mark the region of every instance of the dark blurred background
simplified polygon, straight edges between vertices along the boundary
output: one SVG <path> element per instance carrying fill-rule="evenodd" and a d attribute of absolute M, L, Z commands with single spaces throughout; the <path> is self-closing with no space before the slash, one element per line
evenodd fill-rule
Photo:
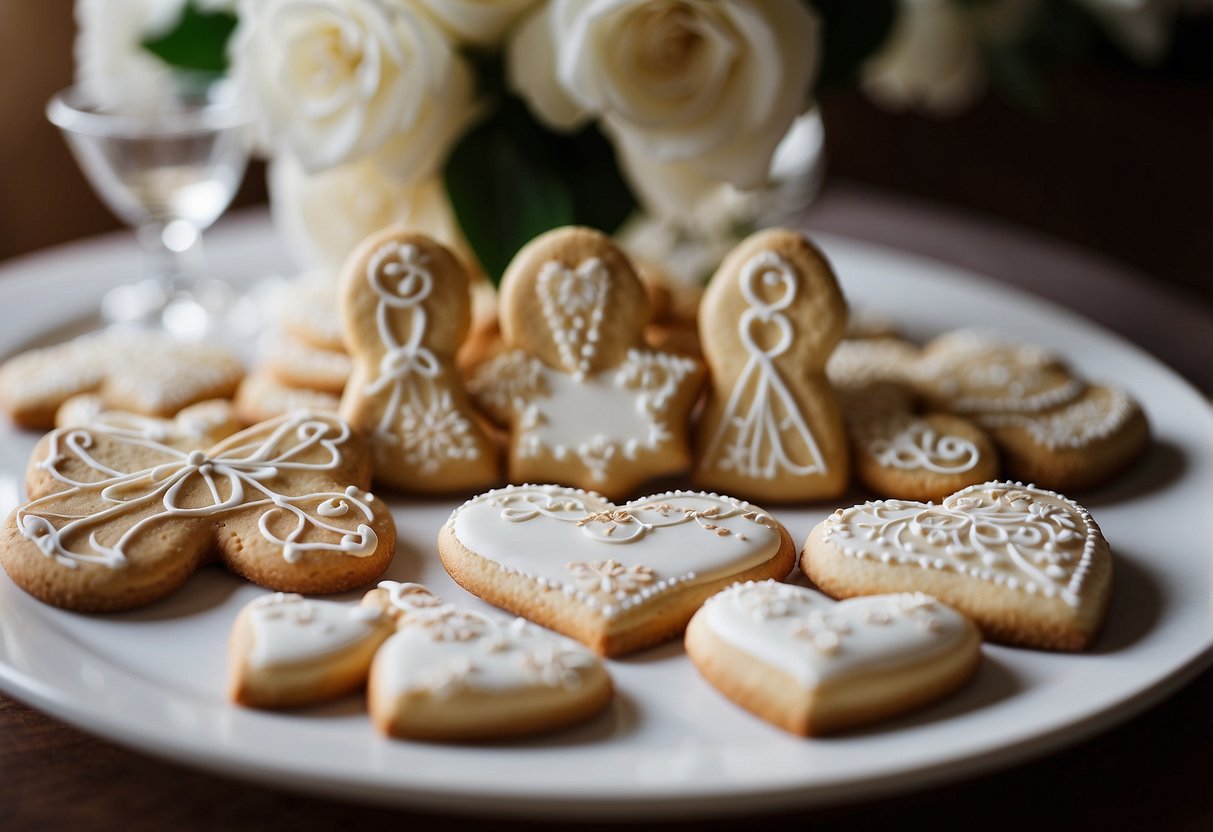
<path fill-rule="evenodd" d="M 1037 230 L 1126 263 L 1184 295 L 1213 306 L 1213 28 L 1208 14 L 1183 20 L 1167 60 L 1147 71 L 1115 57 L 1049 67 L 1045 79 L 1049 97 L 1038 108 L 1027 108 L 995 92 L 962 114 L 946 118 L 886 112 L 855 90 L 822 92 L 821 105 L 826 127 L 829 177 L 826 188 L 849 181 L 913 196 Z M 0 46 L 6 87 L 0 105 L 0 259 L 119 226 L 93 194 L 56 131 L 44 119 L 43 108 L 51 93 L 71 83 L 74 27 L 71 0 L 0 0 Z M 253 165 L 236 204 L 254 203 L 265 200 L 264 167 Z"/>

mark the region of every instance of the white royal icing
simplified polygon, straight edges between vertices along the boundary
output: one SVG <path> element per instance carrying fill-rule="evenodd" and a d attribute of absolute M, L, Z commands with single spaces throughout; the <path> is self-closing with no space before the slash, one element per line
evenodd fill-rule
<path fill-rule="evenodd" d="M 1000 342 L 974 330 L 962 330 L 940 337 L 927 350 L 915 369 L 916 376 L 949 398 L 948 407 L 957 413 L 1034 413 L 1061 405 L 1078 397 L 1084 388 L 1082 381 L 1068 377 L 1058 379 L 1054 374 L 1064 371 L 1056 357 L 1037 346 Z"/>
<path fill-rule="evenodd" d="M 1124 391 L 1114 387 L 1091 387 L 1082 398 L 1058 410 L 1039 414 L 1005 413 L 980 415 L 975 419 L 982 427 L 993 429 L 1009 427 L 1020 427 L 1027 431 L 1037 443 L 1051 450 L 1066 448 L 1082 448 L 1106 438 L 1124 426 L 1134 411 L 1134 403 Z"/>
<path fill-rule="evenodd" d="M 506 573 L 525 576 L 541 587 L 557 590 L 609 618 L 683 584 L 709 581 L 759 565 L 775 555 L 782 540 L 773 520 L 764 512 L 734 498 L 699 492 L 666 492 L 618 506 L 593 493 L 557 486 L 523 485 L 494 490 L 468 501 L 453 513 L 447 525 L 466 548 L 498 565 Z"/>
<path fill-rule="evenodd" d="M 390 389 L 388 401 L 374 433 L 375 442 L 392 447 L 399 447 L 405 462 L 416 467 L 424 474 L 433 474 L 451 460 L 476 459 L 479 453 L 470 421 L 453 408 L 450 392 L 437 383 L 444 369 L 435 354 L 424 345 L 428 319 L 424 303 L 432 294 L 434 278 L 426 263 L 427 257 L 414 245 L 393 241 L 383 245 L 372 254 L 366 270 L 366 279 L 378 298 L 376 317 L 378 332 L 385 349 L 377 374 L 365 387 L 366 395 L 376 395 Z M 402 344 L 393 332 L 390 320 L 406 310 L 410 317 L 407 340 Z"/>
<path fill-rule="evenodd" d="M 378 585 L 388 591 L 392 604 L 403 613 L 397 632 L 381 647 L 376 659 L 376 681 L 393 697 L 421 691 L 442 700 L 468 689 L 498 693 L 547 687 L 575 692 L 582 684 L 586 673 L 599 664 L 597 658 L 579 643 L 541 628 L 519 618 L 508 621 L 447 605 L 420 585 L 385 581 Z"/>
<path fill-rule="evenodd" d="M 336 602 L 307 599 L 295 594 L 276 593 L 256 599 L 249 606 L 249 619 L 252 636 L 252 646 L 248 661 L 253 668 L 267 668 L 300 663 L 335 653 L 357 644 L 375 633 L 382 613 L 377 609 Z"/>
<path fill-rule="evenodd" d="M 578 381 L 584 379 L 596 354 L 599 334 L 610 286 L 610 274 L 600 259 L 595 257 L 581 262 L 575 270 L 553 260 L 545 263 L 538 276 L 536 287 L 545 321 L 556 345 L 564 369 Z"/>
<path fill-rule="evenodd" d="M 875 670 L 891 670 L 950 651 L 962 642 L 968 629 L 964 617 L 953 609 L 922 593 L 905 593 L 855 598 L 837 602 L 814 590 L 772 581 L 736 584 L 708 599 L 701 611 L 711 632 L 727 643 L 780 670 L 807 688 L 854 673 Z"/>
<path fill-rule="evenodd" d="M 301 412 L 273 419 L 243 445 L 228 447 L 215 457 L 202 450 L 183 451 L 145 437 L 142 432 L 100 423 L 55 430 L 50 436 L 48 453 L 37 467 L 67 487 L 17 508 L 16 527 L 47 556 L 72 569 L 80 563 L 95 563 L 118 569 L 127 563 L 125 548 L 140 532 L 167 518 L 218 517 L 226 513 L 263 508 L 257 526 L 265 539 L 281 547 L 284 559 L 295 563 L 304 552 L 317 551 L 360 557 L 372 555 L 378 546 L 377 534 L 364 522 L 374 518 L 369 505 L 373 496 L 350 485 L 343 491 L 311 492 L 297 495 L 275 491 L 265 481 L 279 479 L 289 486 L 294 471 L 308 479 L 317 471 L 335 471 L 342 463 L 341 445 L 351 437 L 350 427 L 333 415 Z M 143 469 L 124 471 L 110 467 L 90 452 L 98 438 L 159 458 Z M 92 514 L 67 513 L 58 506 L 81 494 L 96 495 L 104 506 Z M 68 459 L 85 465 L 96 477 L 86 481 L 73 480 L 59 469 Z M 210 497 L 203 505 L 183 505 L 183 492 Z M 353 511 L 352 523 L 343 526 L 324 521 L 323 517 L 338 517 Z M 319 461 L 302 462 L 299 457 L 317 448 L 324 453 Z M 284 536 L 273 528 L 282 518 L 294 525 Z"/>
<path fill-rule="evenodd" d="M 695 380 L 696 361 L 649 350 L 630 349 L 622 363 L 613 369 L 579 377 L 550 368 L 524 351 L 514 349 L 481 367 L 469 389 L 499 413 L 512 414 L 519 457 L 533 457 L 546 452 L 558 459 L 578 460 L 596 481 L 606 481 L 615 465 L 635 459 L 640 453 L 658 452 L 674 439 L 669 420 L 669 402 Z"/>
<path fill-rule="evenodd" d="M 740 337 L 748 355 L 747 362 L 735 383 L 718 427 L 704 453 L 704 464 L 752 478 L 774 479 L 785 471 L 800 476 L 826 472 L 826 465 L 815 439 L 774 361 L 794 344 L 795 335 L 791 321 L 783 313 L 797 297 L 798 275 L 789 263 L 773 251 L 764 251 L 749 260 L 741 272 L 740 289 L 749 306 L 740 316 Z M 756 323 L 777 329 L 779 338 L 774 344 L 764 348 L 755 341 L 753 331 Z M 792 435 L 805 450 L 805 458 L 794 459 L 785 446 L 785 438 Z M 778 287 L 782 293 L 773 301 L 764 300 L 756 288 L 760 279 L 767 287 Z"/>
<path fill-rule="evenodd" d="M 1080 605 L 1084 585 L 1102 536 L 1090 515 L 1083 507 L 1056 493 L 1017 483 L 993 482 L 968 487 L 946 498 L 941 505 L 904 501 L 877 501 L 837 511 L 824 522 L 824 540 L 840 547 L 846 556 L 890 564 L 952 572 L 1030 595 L 1058 597 L 1071 606 Z"/>
<path fill-rule="evenodd" d="M 899 424 L 893 423 L 888 435 L 880 436 L 877 426 L 868 426 L 864 429 L 873 436 L 867 440 L 866 449 L 881 466 L 908 471 L 927 471 L 939 474 L 959 474 L 973 469 L 980 458 L 980 451 L 971 440 L 948 434 L 940 434 L 926 420 L 910 418 Z"/>

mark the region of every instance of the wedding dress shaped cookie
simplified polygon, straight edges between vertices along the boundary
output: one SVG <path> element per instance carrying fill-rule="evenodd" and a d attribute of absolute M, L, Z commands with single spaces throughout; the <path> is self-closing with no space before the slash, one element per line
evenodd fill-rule
<path fill-rule="evenodd" d="M 702 369 L 696 360 L 646 348 L 643 333 L 648 314 L 646 294 L 627 259 L 604 234 L 585 228 L 563 228 L 541 235 L 521 250 L 508 269 L 501 285 L 501 326 L 506 352 L 479 368 L 471 386 L 478 403 L 497 421 L 510 429 L 509 477 L 512 482 L 553 482 L 593 489 L 612 497 L 624 496 L 648 479 L 684 469 L 691 463 L 687 420 L 702 383 Z"/>
<path fill-rule="evenodd" d="M 699 328 L 711 377 L 708 399 L 697 428 L 697 454 L 694 478 L 698 485 L 761 500 L 788 501 L 819 499 L 838 495 L 846 488 L 849 476 L 848 446 L 841 412 L 825 374 L 825 364 L 846 327 L 846 305 L 827 260 L 800 233 L 784 230 L 766 230 L 750 236 L 729 254 L 709 284 L 699 311 Z"/>
<path fill-rule="evenodd" d="M 390 229 L 370 237 L 351 255 L 342 277 L 341 302 L 346 342 L 355 366 L 341 399 L 340 414 L 355 428 L 369 437 L 375 462 L 375 480 L 396 488 L 419 493 L 447 493 L 477 489 L 499 480 L 496 447 L 480 425 L 454 363 L 454 355 L 467 332 L 471 313 L 467 271 L 449 250 L 424 235 Z"/>

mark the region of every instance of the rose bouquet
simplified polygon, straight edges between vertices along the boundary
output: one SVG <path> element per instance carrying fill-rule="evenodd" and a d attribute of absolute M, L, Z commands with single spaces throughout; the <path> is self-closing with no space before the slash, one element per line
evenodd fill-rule
<path fill-rule="evenodd" d="M 738 235 L 806 205 L 815 188 L 822 138 L 813 98 L 820 85 L 858 84 L 879 104 L 948 114 L 973 101 L 989 77 L 1030 98 L 1033 92 L 1028 56 L 1039 57 L 1040 30 L 1062 12 L 1092 23 L 1143 62 L 1161 53 L 1176 3 L 1169 0 L 1073 0 L 1069 5 L 1023 0 L 373 0 L 78 0 L 78 69 L 83 79 L 151 92 L 183 71 L 230 75 L 257 111 L 260 146 L 270 159 L 271 208 L 283 234 L 304 263 L 334 268 L 368 232 L 402 221 L 447 243 L 495 280 L 524 241 L 554 226 L 576 223 L 624 233 L 634 248 L 665 254 L 679 251 L 682 275 L 698 278 Z"/>

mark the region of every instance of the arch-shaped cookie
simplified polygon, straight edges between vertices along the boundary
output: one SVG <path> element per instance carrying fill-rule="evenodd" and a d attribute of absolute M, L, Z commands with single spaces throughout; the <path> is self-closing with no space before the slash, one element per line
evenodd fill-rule
<path fill-rule="evenodd" d="M 499 478 L 497 451 L 479 422 L 454 364 L 454 355 L 468 330 L 470 315 L 469 281 L 462 264 L 448 249 L 425 235 L 390 228 L 367 239 L 351 256 L 341 277 L 340 302 L 346 342 L 354 368 L 341 400 L 340 413 L 354 428 L 369 436 L 374 456 L 376 480 L 393 487 L 417 493 L 443 493 L 469 490 L 492 484 Z"/>
<path fill-rule="evenodd" d="M 822 254 L 797 231 L 769 230 L 751 235 L 729 254 L 709 284 L 699 311 L 699 326 L 711 378 L 709 396 L 697 428 L 697 457 L 694 479 L 701 486 L 763 500 L 788 501 L 833 497 L 843 492 L 849 479 L 848 445 L 840 410 L 825 374 L 826 361 L 843 334 L 848 312 L 831 267 Z"/>
<path fill-rule="evenodd" d="M 510 429 L 509 475 L 512 482 L 542 481 L 593 489 L 611 497 L 623 497 L 646 479 L 682 470 L 690 464 L 689 415 L 702 383 L 702 367 L 695 360 L 647 348 L 642 332 L 649 315 L 646 294 L 626 256 L 602 233 L 584 228 L 562 228 L 540 236 L 523 248 L 508 268 L 501 287 L 501 326 L 506 352 L 479 368 L 470 386 L 479 404 L 496 420 Z"/>

